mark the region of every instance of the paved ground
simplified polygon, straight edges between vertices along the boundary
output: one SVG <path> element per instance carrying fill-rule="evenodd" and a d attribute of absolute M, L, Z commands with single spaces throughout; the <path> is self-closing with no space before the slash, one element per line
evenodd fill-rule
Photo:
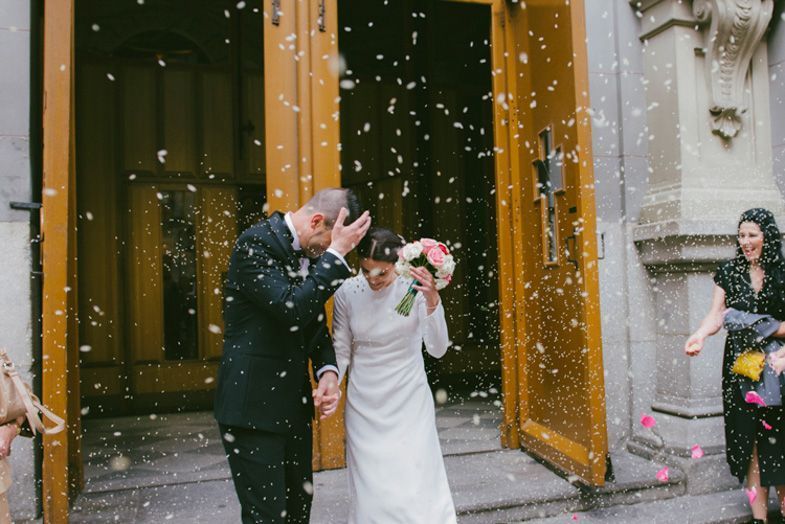
<path fill-rule="evenodd" d="M 519 450 L 500 450 L 498 431 L 500 414 L 492 399 L 476 397 L 469 401 L 448 405 L 437 410 L 437 424 L 460 524 L 530 522 L 545 524 L 580 522 L 593 523 L 707 523 L 714 522 L 739 523 L 748 518 L 745 496 L 740 490 L 696 497 L 684 496 L 685 488 L 680 472 L 672 471 L 669 483 L 656 482 L 654 475 L 661 466 L 626 452 L 612 455 L 617 481 L 595 492 L 583 491 Z M 209 412 L 151 417 L 133 417 L 85 421 L 86 488 L 73 509 L 71 523 L 239 523 L 239 507 L 232 485 L 218 432 Z M 312 524 L 346 523 L 348 497 L 345 469 L 316 473 Z"/>

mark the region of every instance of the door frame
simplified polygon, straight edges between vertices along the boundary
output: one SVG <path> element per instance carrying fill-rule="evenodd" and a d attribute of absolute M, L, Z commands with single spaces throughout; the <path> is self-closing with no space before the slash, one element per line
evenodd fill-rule
<path fill-rule="evenodd" d="M 67 421 L 67 432 L 43 436 L 42 489 L 42 503 L 45 522 L 67 522 L 70 498 L 82 488 L 82 470 L 80 448 L 79 392 L 76 257 L 75 129 L 74 100 L 74 34 L 75 0 L 44 2 L 43 74 L 43 113 L 41 122 L 43 135 L 43 181 L 41 223 L 43 285 L 42 332 L 42 402 Z"/>

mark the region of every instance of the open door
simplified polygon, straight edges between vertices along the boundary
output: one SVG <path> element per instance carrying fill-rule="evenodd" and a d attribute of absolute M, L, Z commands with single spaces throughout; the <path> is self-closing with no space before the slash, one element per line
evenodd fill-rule
<path fill-rule="evenodd" d="M 511 212 L 513 216 L 515 340 L 518 372 L 517 380 L 518 432 L 523 448 L 589 485 L 602 485 L 606 475 L 607 441 L 600 322 L 593 170 L 592 164 L 584 9 L 582 1 L 531 0 L 526 2 L 506 2 L 505 38 L 506 42 L 506 91 L 495 90 L 496 101 L 510 111 L 506 136 L 497 136 L 499 150 L 509 150 Z M 504 333 L 505 341 L 514 335 Z"/>
<path fill-rule="evenodd" d="M 82 481 L 80 447 L 76 262 L 76 203 L 74 137 L 74 0 L 64 0 L 57 2 L 47 2 L 44 7 L 43 84 L 44 93 L 43 134 L 43 187 L 41 221 L 43 282 L 42 341 L 42 402 L 67 421 L 66 431 L 43 437 L 42 492 L 44 522 L 67 522 L 69 498 L 81 489 Z"/>
<path fill-rule="evenodd" d="M 339 79 L 337 0 L 294 0 L 290 2 L 274 1 L 265 5 L 264 30 L 265 95 L 266 170 L 267 203 L 270 212 L 293 210 L 306 202 L 315 192 L 325 188 L 341 186 L 339 165 L 340 135 L 338 119 Z M 343 418 L 337 415 L 323 421 L 315 420 L 313 431 L 314 443 L 313 464 L 314 470 L 344 467 Z"/>

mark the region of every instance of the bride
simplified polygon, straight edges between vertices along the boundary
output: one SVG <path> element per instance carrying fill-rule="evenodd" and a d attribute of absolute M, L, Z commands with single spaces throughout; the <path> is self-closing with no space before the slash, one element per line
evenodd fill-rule
<path fill-rule="evenodd" d="M 405 318 L 394 311 L 407 290 L 411 280 L 396 276 L 394 265 L 403 240 L 390 230 L 372 227 L 358 247 L 362 274 L 347 280 L 335 294 L 333 328 L 334 346 L 341 379 L 348 372 L 347 398 L 345 416 L 349 488 L 351 497 L 349 523 L 403 523 L 444 524 L 457 522 L 435 424 L 434 404 L 424 369 L 422 346 L 424 341 L 428 353 L 440 359 L 447 351 L 448 336 L 444 310 L 432 275 L 426 268 L 414 268 L 412 274 L 419 282 L 417 300 L 411 314 Z"/>

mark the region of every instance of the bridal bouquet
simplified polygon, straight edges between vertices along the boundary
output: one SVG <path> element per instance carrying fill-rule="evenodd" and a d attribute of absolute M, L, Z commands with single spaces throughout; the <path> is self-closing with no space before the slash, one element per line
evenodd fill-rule
<path fill-rule="evenodd" d="M 454 259 L 446 245 L 433 239 L 427 238 L 421 238 L 420 240 L 408 243 L 402 247 L 398 253 L 399 259 L 394 267 L 399 275 L 412 277 L 410 270 L 414 267 L 425 267 L 435 276 L 435 286 L 437 290 L 443 289 L 451 282 L 456 263 Z M 417 292 L 413 287 L 417 282 L 414 278 L 405 295 L 395 310 L 402 316 L 408 316 L 411 311 Z"/>

